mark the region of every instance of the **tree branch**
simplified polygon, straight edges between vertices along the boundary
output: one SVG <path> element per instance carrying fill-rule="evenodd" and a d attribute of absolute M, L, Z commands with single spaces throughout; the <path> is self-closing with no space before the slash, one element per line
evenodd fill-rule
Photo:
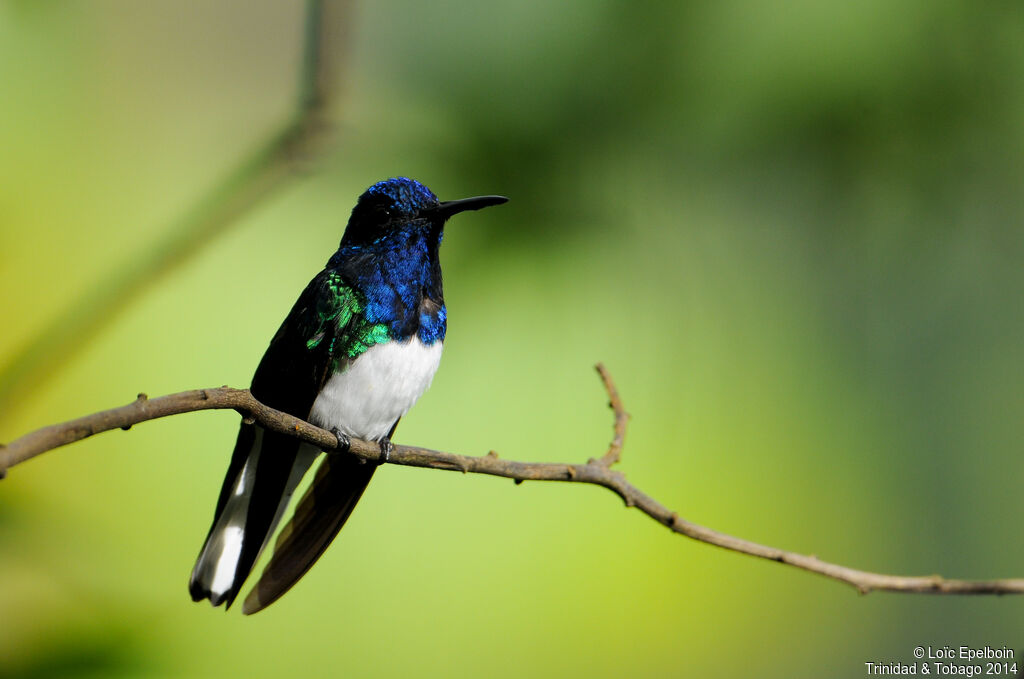
<path fill-rule="evenodd" d="M 501 459 L 493 451 L 479 458 L 411 446 L 395 445 L 387 461 L 391 464 L 493 475 L 522 481 L 556 481 L 593 484 L 609 489 L 620 497 L 628 507 L 634 507 L 678 534 L 729 550 L 786 564 L 848 584 L 863 593 L 879 590 L 942 594 L 1024 594 L 1024 579 L 1011 579 L 976 581 L 946 579 L 938 575 L 922 576 L 897 576 L 859 570 L 823 561 L 814 556 L 795 553 L 738 538 L 686 521 L 628 482 L 623 474 L 610 468 L 620 458 L 628 417 L 611 377 L 599 363 L 597 368 L 606 389 L 614 415 L 614 436 L 607 452 L 600 459 L 591 459 L 585 464 L 519 462 Z M 330 452 L 337 448 L 337 439 L 333 433 L 260 403 L 246 390 L 223 387 L 182 392 L 151 399 L 142 393 L 134 403 L 35 430 L 0 448 L 0 477 L 11 467 L 48 451 L 111 429 L 127 429 L 135 424 L 167 416 L 209 409 L 234 409 L 247 419 L 275 431 L 290 434 Z M 379 462 L 382 454 L 376 443 L 352 439 L 350 453 L 370 462 Z"/>
<path fill-rule="evenodd" d="M 119 266 L 113 268 L 108 276 L 78 298 L 26 343 L 0 369 L 0 411 L 16 400 L 28 387 L 34 387 L 68 361 L 98 330 L 155 281 L 191 257 L 250 210 L 284 186 L 329 146 L 328 110 L 336 98 L 338 82 L 335 71 L 346 42 L 343 35 L 347 0 L 307 0 L 301 67 L 294 111 L 288 120 L 275 130 L 245 159 L 207 192 L 167 230 L 167 234 L 141 253 L 134 253 Z"/>

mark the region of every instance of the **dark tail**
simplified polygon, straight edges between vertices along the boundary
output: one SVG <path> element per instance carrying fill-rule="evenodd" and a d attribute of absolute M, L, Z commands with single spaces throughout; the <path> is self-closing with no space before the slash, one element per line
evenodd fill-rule
<path fill-rule="evenodd" d="M 234 600 L 278 522 L 302 477 L 319 453 L 315 447 L 300 442 L 296 438 L 266 430 L 259 426 L 242 424 L 230 465 L 224 481 L 211 528 L 192 572 L 190 583 L 190 594 L 196 602 L 207 597 L 215 607 L 224 602 L 228 608 Z"/>
<path fill-rule="evenodd" d="M 376 466 L 353 457 L 327 455 L 318 469 L 315 479 L 296 508 L 294 514 L 277 539 L 272 557 L 258 582 L 243 603 L 243 614 L 252 614 L 268 606 L 290 589 L 309 569 L 323 553 L 345 523 L 373 475 Z"/>

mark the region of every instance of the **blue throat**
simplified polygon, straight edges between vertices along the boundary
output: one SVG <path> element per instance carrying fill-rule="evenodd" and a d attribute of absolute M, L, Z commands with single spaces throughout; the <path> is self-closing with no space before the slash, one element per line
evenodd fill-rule
<path fill-rule="evenodd" d="M 402 341 L 416 335 L 425 345 L 444 340 L 446 332 L 446 310 L 443 299 L 442 280 L 438 254 L 442 233 L 425 222 L 413 222 L 408 228 L 393 232 L 369 244 L 361 245 L 342 245 L 328 262 L 328 268 L 339 270 L 343 276 L 366 299 L 364 313 L 368 322 L 386 324 L 392 339 Z"/>

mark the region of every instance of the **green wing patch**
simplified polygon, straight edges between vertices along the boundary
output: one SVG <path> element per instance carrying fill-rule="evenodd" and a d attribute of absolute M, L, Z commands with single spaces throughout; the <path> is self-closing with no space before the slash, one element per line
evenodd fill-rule
<path fill-rule="evenodd" d="M 323 284 L 323 293 L 316 296 L 316 308 L 312 310 L 316 328 L 307 342 L 307 349 L 313 349 L 320 345 L 330 333 L 333 342 L 351 321 L 353 316 L 361 312 L 364 305 L 360 297 L 354 289 L 344 283 L 337 274 L 332 273 L 327 276 Z"/>
<path fill-rule="evenodd" d="M 309 350 L 316 349 L 327 339 L 326 351 L 329 356 L 331 372 L 336 371 L 342 359 L 354 359 L 372 346 L 390 340 L 388 325 L 381 323 L 369 323 L 364 314 L 366 301 L 363 295 L 343 281 L 340 275 L 332 272 L 324 279 L 322 293 L 317 296 L 317 302 L 313 314 L 315 329 L 305 344 Z"/>

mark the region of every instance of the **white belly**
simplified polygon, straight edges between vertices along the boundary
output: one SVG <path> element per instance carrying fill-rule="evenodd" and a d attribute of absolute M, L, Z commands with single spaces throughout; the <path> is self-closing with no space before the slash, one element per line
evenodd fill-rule
<path fill-rule="evenodd" d="M 362 354 L 343 371 L 332 376 L 323 387 L 312 407 L 309 420 L 316 425 L 329 429 L 337 428 L 349 436 L 376 441 L 387 435 L 396 421 L 408 411 L 429 386 L 439 365 L 442 349 L 441 340 L 426 346 L 415 336 L 403 342 L 393 341 L 375 345 Z"/>

